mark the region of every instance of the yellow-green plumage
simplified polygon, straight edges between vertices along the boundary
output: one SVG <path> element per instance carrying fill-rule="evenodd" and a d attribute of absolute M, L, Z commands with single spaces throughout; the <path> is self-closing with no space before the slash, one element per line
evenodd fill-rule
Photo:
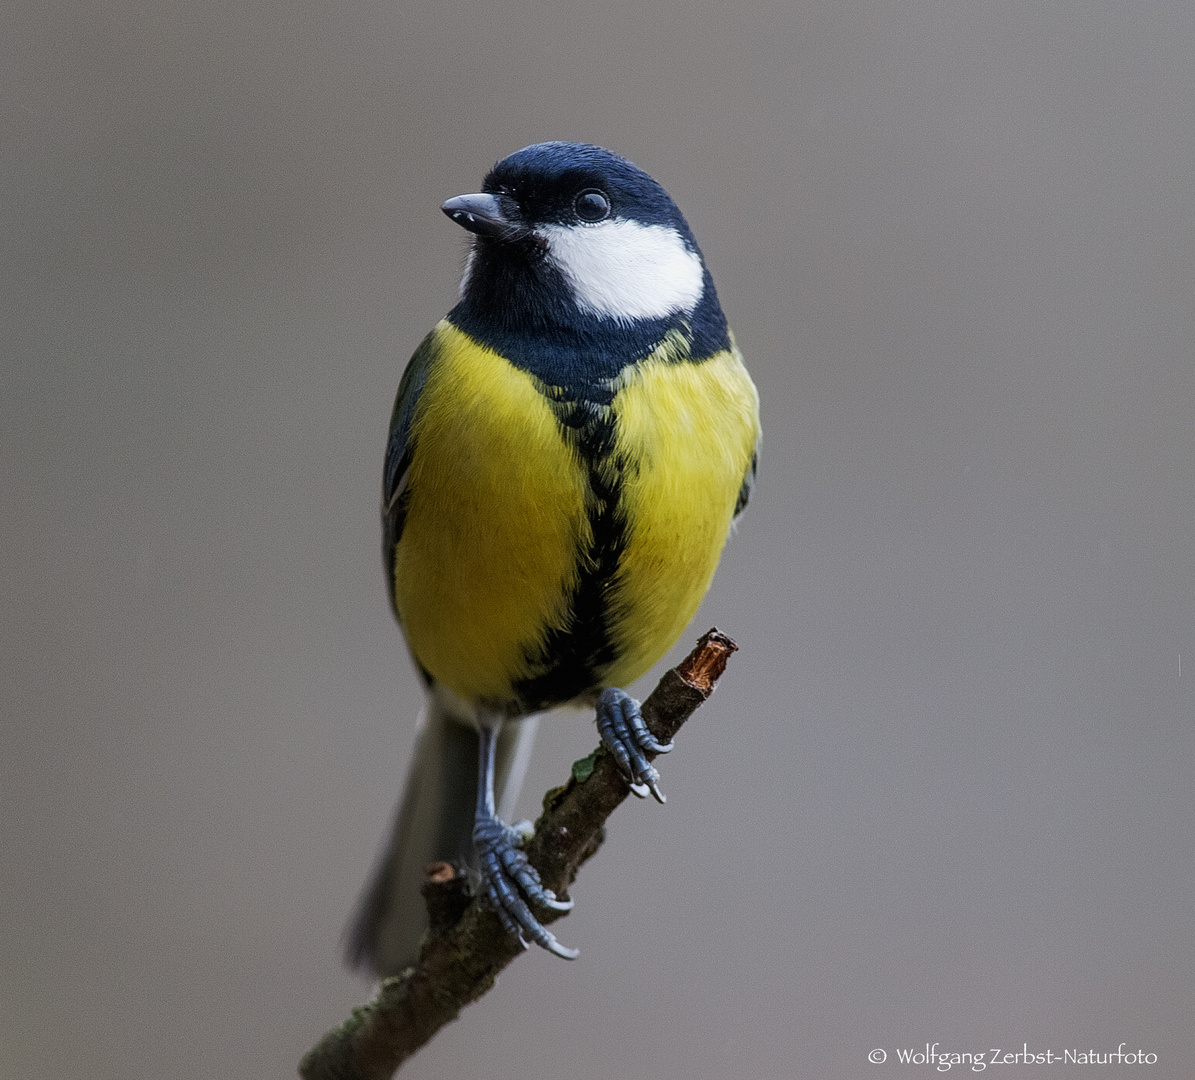
<path fill-rule="evenodd" d="M 427 376 L 410 426 L 414 453 L 408 480 L 408 509 L 400 541 L 394 549 L 395 605 L 414 656 L 433 678 L 469 702 L 511 703 L 519 681 L 535 675 L 534 660 L 550 630 L 567 631 L 569 601 L 593 538 L 585 507 L 591 497 L 587 470 L 557 417 L 550 388 L 445 320 L 434 330 Z M 677 355 L 684 338 L 673 334 L 649 357 L 622 370 L 611 404 L 615 448 L 602 465 L 620 496 L 619 512 L 625 524 L 625 548 L 607 592 L 607 624 L 615 655 L 598 679 L 602 685 L 626 686 L 664 655 L 689 622 L 712 580 L 758 436 L 758 397 L 735 349 L 695 362 Z"/>

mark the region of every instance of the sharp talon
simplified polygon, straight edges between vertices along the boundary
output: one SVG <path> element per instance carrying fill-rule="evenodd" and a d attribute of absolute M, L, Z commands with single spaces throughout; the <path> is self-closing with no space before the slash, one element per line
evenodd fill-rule
<path fill-rule="evenodd" d="M 675 745 L 674 741 L 670 741 L 666 744 L 661 744 L 657 742 L 650 748 L 653 753 L 660 754 L 666 754 L 672 751 Z"/>
<path fill-rule="evenodd" d="M 638 783 L 633 781 L 629 781 L 630 791 L 640 799 L 645 799 L 650 791 L 645 784 Z"/>
<path fill-rule="evenodd" d="M 574 906 L 574 902 L 571 898 L 563 901 L 558 899 L 551 890 L 544 890 L 544 898 L 540 902 L 541 906 L 547 907 L 553 910 L 564 912 L 571 911 Z"/>
<path fill-rule="evenodd" d="M 648 786 L 649 786 L 651 793 L 658 803 L 662 805 L 666 803 L 666 798 L 659 788 L 655 781 L 651 781 Z"/>
<path fill-rule="evenodd" d="M 576 959 L 579 955 L 579 950 L 564 946 L 557 941 L 553 936 L 549 934 L 548 940 L 543 946 L 550 952 L 565 959 L 572 960 Z"/>

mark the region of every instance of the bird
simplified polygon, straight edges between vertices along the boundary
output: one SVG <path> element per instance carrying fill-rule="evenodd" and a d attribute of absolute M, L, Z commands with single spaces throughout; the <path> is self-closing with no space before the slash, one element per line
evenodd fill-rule
<path fill-rule="evenodd" d="M 521 850 L 530 823 L 508 824 L 540 714 L 560 706 L 593 708 L 602 745 L 614 756 L 634 793 L 664 802 L 657 769 L 644 757 L 672 749 L 652 738 L 627 687 L 659 661 L 684 631 L 709 587 L 733 522 L 747 504 L 757 472 L 760 400 L 727 323 L 702 253 L 680 210 L 658 182 L 617 153 L 581 142 L 545 142 L 525 147 L 495 164 L 479 192 L 447 199 L 442 212 L 471 235 L 457 303 L 418 346 L 401 377 L 385 447 L 381 509 L 383 558 L 390 603 L 426 689 L 413 760 L 392 832 L 348 932 L 348 962 L 383 978 L 413 963 L 428 921 L 420 888 L 428 865 L 441 860 L 469 868 L 478 890 L 509 934 L 571 960 L 578 955 L 542 925 L 536 910 L 568 911 L 573 903 L 546 890 Z"/>

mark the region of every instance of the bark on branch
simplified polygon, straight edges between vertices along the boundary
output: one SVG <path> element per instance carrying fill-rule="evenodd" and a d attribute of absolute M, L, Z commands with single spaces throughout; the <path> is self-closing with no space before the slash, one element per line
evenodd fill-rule
<path fill-rule="evenodd" d="M 424 886 L 431 922 L 416 965 L 381 983 L 374 1001 L 356 1009 L 345 1023 L 327 1034 L 302 1060 L 298 1071 L 303 1080 L 386 1080 L 445 1024 L 457 1018 L 461 1009 L 490 990 L 499 972 L 524 950 L 503 928 L 495 914 L 470 897 L 467 877 L 443 862 L 431 868 Z M 598 850 L 604 838 L 604 821 L 631 791 L 613 758 L 601 747 L 574 765 L 568 783 L 545 794 L 544 809 L 526 850 L 530 864 L 539 871 L 544 886 L 565 897 L 581 865 Z M 730 638 L 711 628 L 682 663 L 666 672 L 641 709 L 648 728 L 659 742 L 666 743 L 711 693 L 736 645 Z M 545 924 L 562 916 L 542 910 L 538 915 Z"/>

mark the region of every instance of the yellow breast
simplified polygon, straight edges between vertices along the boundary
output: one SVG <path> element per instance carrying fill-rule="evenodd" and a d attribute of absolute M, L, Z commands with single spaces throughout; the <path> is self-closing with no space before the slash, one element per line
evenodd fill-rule
<path fill-rule="evenodd" d="M 435 332 L 435 351 L 413 420 L 409 510 L 395 554 L 395 602 L 413 653 L 434 678 L 470 702 L 509 702 L 520 681 L 543 672 L 531 668 L 550 632 L 570 629 L 570 601 L 585 568 L 592 573 L 589 473 L 539 381 L 444 321 Z M 614 646 L 615 659 L 595 674 L 602 685 L 626 685 L 650 668 L 681 635 L 711 583 L 758 436 L 758 397 L 735 349 L 699 362 L 675 359 L 675 342 L 667 342 L 653 356 L 623 372 L 602 415 L 613 420 L 614 452 L 598 466 L 604 485 L 618 492 L 618 515 L 625 529 L 618 572 L 605 587 L 604 632 Z"/>
<path fill-rule="evenodd" d="M 758 395 L 735 348 L 699 362 L 671 361 L 663 348 L 644 363 L 628 371 L 613 404 L 617 419 L 617 450 L 627 463 L 621 478 L 622 500 L 631 529 L 612 601 L 612 628 L 620 659 L 605 673 L 608 684 L 624 686 L 643 674 L 672 646 L 692 619 L 712 580 L 727 536 L 740 488 L 751 462 L 759 434 Z"/>
<path fill-rule="evenodd" d="M 395 553 L 396 608 L 414 654 L 431 675 L 469 701 L 506 700 L 514 683 L 529 674 L 527 658 L 550 629 L 563 627 L 568 615 L 568 598 L 577 576 L 576 551 L 588 542 L 585 471 L 562 437 L 555 415 L 533 378 L 444 321 L 437 328 L 437 354 L 430 367 L 411 429 L 415 448 L 408 485 L 411 495 L 403 534 Z"/>

